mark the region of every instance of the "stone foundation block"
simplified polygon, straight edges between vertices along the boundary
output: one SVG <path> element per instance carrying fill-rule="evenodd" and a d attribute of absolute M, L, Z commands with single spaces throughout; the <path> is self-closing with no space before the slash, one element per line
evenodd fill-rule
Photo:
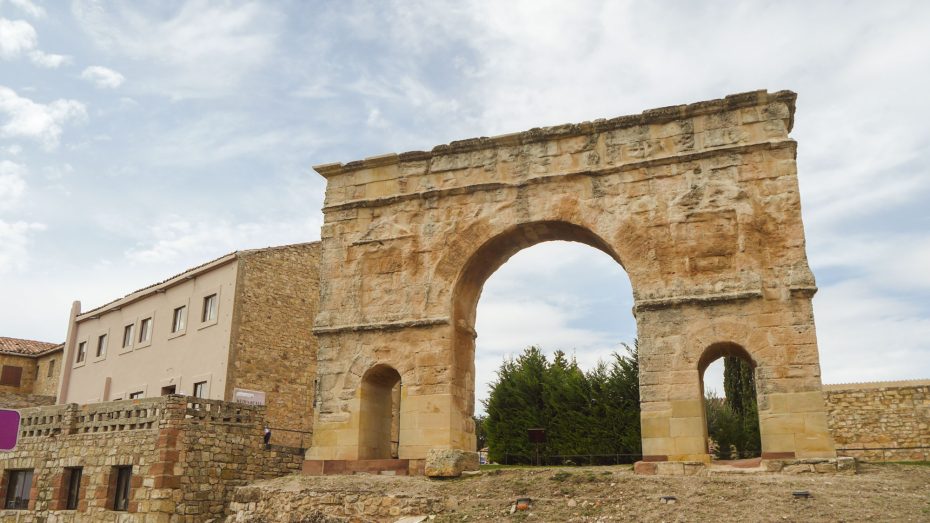
<path fill-rule="evenodd" d="M 855 458 L 851 457 L 840 457 L 836 459 L 837 463 L 837 468 L 836 466 L 838 472 L 855 474 L 857 469 L 857 462 Z"/>
<path fill-rule="evenodd" d="M 430 449 L 427 454 L 424 470 L 425 476 L 438 478 L 447 477 L 460 477 L 463 471 L 467 471 L 479 470 L 479 460 L 477 452 L 471 452 L 454 449 Z"/>

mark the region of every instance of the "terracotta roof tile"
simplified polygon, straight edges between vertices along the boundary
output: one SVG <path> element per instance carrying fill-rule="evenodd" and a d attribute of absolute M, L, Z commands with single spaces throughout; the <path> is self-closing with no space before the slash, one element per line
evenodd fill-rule
<path fill-rule="evenodd" d="M 7 337 L 0 337 L 0 352 L 18 354 L 30 356 L 36 356 L 59 348 L 63 348 L 63 344 L 43 342 L 39 341 L 13 338 Z"/>

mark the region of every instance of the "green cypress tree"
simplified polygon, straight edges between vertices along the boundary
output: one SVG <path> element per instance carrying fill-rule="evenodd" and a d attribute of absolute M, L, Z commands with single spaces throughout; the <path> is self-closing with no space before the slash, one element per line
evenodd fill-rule
<path fill-rule="evenodd" d="M 544 398 L 542 392 L 546 371 L 549 365 L 541 351 L 536 347 L 528 347 L 517 359 L 504 361 L 497 373 L 499 378 L 491 384 L 491 393 L 485 404 L 487 415 L 485 425 L 489 450 L 489 458 L 493 461 L 502 462 L 506 459 L 527 462 L 535 455 L 535 448 L 528 442 L 527 429 L 546 426 Z"/>
<path fill-rule="evenodd" d="M 490 461 L 532 463 L 536 449 L 528 440 L 527 428 L 544 428 L 547 432 L 547 443 L 541 450 L 544 455 L 635 454 L 641 453 L 639 401 L 638 343 L 632 347 L 626 346 L 626 354 L 614 353 L 610 364 L 601 362 L 589 373 L 582 372 L 575 358 L 568 359 L 563 351 L 556 351 L 551 364 L 538 347 L 529 347 L 515 359 L 505 360 L 497 372 L 497 379 L 492 383 L 489 398 L 485 401 L 486 415 L 483 426 L 486 435 Z"/>
<path fill-rule="evenodd" d="M 761 450 L 761 439 L 759 431 L 758 411 L 754 377 L 754 370 L 750 362 L 738 357 L 726 356 L 724 360 L 724 387 L 726 398 L 726 406 L 733 414 L 733 435 L 727 438 L 732 439 L 740 457 L 757 456 Z"/>
<path fill-rule="evenodd" d="M 546 450 L 548 454 L 565 455 L 588 454 L 591 443 L 590 432 L 582 429 L 591 425 L 590 400 L 590 389 L 586 375 L 580 369 L 575 358 L 567 359 L 565 353 L 560 350 L 555 352 L 552 364 L 547 368 L 543 391 L 547 436 Z"/>

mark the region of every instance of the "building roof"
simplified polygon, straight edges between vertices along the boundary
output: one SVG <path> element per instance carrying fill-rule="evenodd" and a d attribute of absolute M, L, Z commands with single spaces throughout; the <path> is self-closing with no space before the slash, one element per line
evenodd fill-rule
<path fill-rule="evenodd" d="M 167 288 L 171 287 L 226 264 L 243 256 L 254 253 L 300 246 L 308 246 L 320 243 L 319 241 L 253 249 L 234 251 L 179 273 L 164 280 L 139 289 L 105 304 L 81 313 L 77 317 L 78 322 L 98 316 L 113 309 L 117 310 L 122 306 L 143 298 Z"/>
<path fill-rule="evenodd" d="M 52 343 L 33 340 L 22 339 L 7 337 L 0 337 L 0 353 L 14 354 L 31 357 L 35 357 L 58 350 L 62 350 L 64 345 L 60 343 Z"/>

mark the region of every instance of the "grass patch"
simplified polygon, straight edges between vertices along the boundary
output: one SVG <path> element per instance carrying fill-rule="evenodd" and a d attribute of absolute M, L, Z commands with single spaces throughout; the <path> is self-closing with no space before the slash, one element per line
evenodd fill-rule
<path fill-rule="evenodd" d="M 508 469 L 516 469 L 529 468 L 529 466 L 521 465 L 512 465 L 490 464 L 484 464 L 480 466 L 480 470 L 483 471 L 501 470 Z"/>
<path fill-rule="evenodd" d="M 550 480 L 560 482 L 564 481 L 572 476 L 572 474 L 568 472 L 562 471 L 555 473 L 554 475 L 550 477 Z"/>
<path fill-rule="evenodd" d="M 873 464 L 885 464 L 883 463 L 902 465 L 910 465 L 917 466 L 930 467 L 930 461 L 891 461 L 887 462 L 877 462 Z"/>

